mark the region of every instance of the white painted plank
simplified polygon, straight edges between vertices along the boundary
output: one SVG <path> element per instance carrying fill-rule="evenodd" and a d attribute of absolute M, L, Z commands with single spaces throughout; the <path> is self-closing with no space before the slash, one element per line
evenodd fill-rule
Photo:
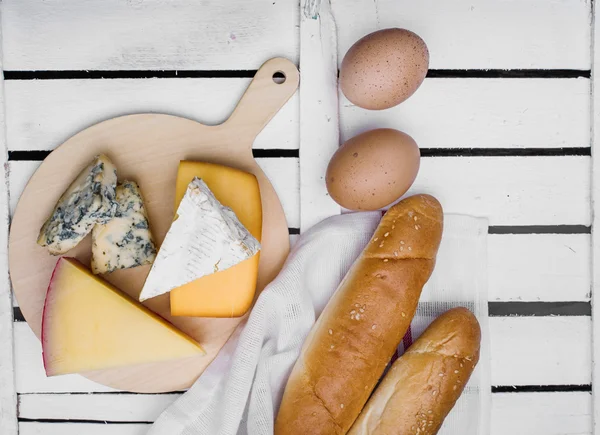
<path fill-rule="evenodd" d="M 16 161 L 8 163 L 9 173 L 9 206 L 10 216 L 12 216 L 18 203 L 18 201 L 30 178 L 41 164 L 41 161 Z"/>
<path fill-rule="evenodd" d="M 492 408 L 491 435 L 539 435 L 592 434 L 592 401 L 590 393 L 582 392 L 559 393 L 504 393 L 492 395 Z"/>
<path fill-rule="evenodd" d="M 598 230 L 600 226 L 600 154 L 599 150 L 600 144 L 600 87 L 599 83 L 600 77 L 600 14 L 597 2 L 593 8 L 592 33 L 592 92 L 591 99 L 592 109 L 591 113 L 592 119 L 591 123 L 592 141 L 592 177 L 591 196 L 593 216 L 592 229 L 592 283 L 591 287 L 592 295 L 592 311 L 593 325 L 592 338 L 593 352 L 592 359 L 593 363 L 592 370 L 593 418 L 593 435 L 600 435 L 600 320 L 600 273 L 600 234 Z"/>
<path fill-rule="evenodd" d="M 91 420 L 121 422 L 133 421 L 140 422 L 154 422 L 162 412 L 179 397 L 182 393 L 158 394 L 132 394 L 122 393 L 72 394 L 66 393 L 64 394 L 19 394 L 19 418 L 23 419 L 76 420 Z"/>
<path fill-rule="evenodd" d="M 18 430 L 17 415 L 17 399 L 15 385 L 13 334 L 13 321 L 12 298 L 8 269 L 8 255 L 9 201 L 7 151 L 5 105 L 5 96 L 4 77 L 0 73 L 0 434 L 7 435 L 17 435 Z M 3 60 L 2 51 L 0 48 L 0 71 L 2 68 Z M 2 40 L 2 33 L 0 28 L 0 43 Z"/>
<path fill-rule="evenodd" d="M 492 385 L 528 385 L 589 384 L 591 380 L 591 317 L 492 317 L 489 322 L 491 341 L 491 349 Z"/>
<path fill-rule="evenodd" d="M 329 0 L 319 1 L 301 0 L 301 63 L 300 68 L 302 85 L 300 89 L 300 138 L 301 142 L 300 171 L 301 230 L 304 232 L 317 223 L 328 217 L 339 214 L 341 210 L 328 194 L 324 175 L 331 156 L 337 151 L 339 144 L 339 112 L 337 78 L 337 37 L 335 23 L 331 13 Z"/>
<path fill-rule="evenodd" d="M 590 301 L 591 268 L 590 261 L 590 234 L 491 234 L 488 238 L 488 289 L 490 301 Z"/>
<path fill-rule="evenodd" d="M 590 167 L 590 157 L 451 157 L 447 158 L 422 158 L 420 171 L 414 184 L 408 193 L 431 193 L 439 199 L 446 212 L 488 217 L 490 225 L 539 225 L 578 224 L 589 225 L 590 221 L 589 173 Z"/>
<path fill-rule="evenodd" d="M 148 425 L 132 424 L 104 424 L 99 423 L 93 424 L 71 423 L 28 423 L 24 422 L 19 425 L 21 435 L 79 435 L 83 433 L 87 435 L 144 435 L 148 429 Z M 586 417 L 577 415 L 573 416 L 569 415 L 568 418 L 562 420 L 558 416 L 554 418 L 544 419 L 535 419 L 525 420 L 525 424 L 535 424 L 540 423 L 540 426 L 529 426 L 521 427 L 514 424 L 509 427 L 516 427 L 516 430 L 512 432 L 503 432 L 504 428 L 509 424 L 493 424 L 491 428 L 491 435 L 505 435 L 508 433 L 516 435 L 559 435 L 570 434 L 583 435 L 592 434 L 588 424 L 586 427 Z M 574 422 L 577 426 L 569 431 L 569 427 L 563 422 Z M 509 420 L 502 423 L 511 423 Z M 520 411 L 526 411 L 526 407 Z"/>
<path fill-rule="evenodd" d="M 587 434 L 591 433 L 591 394 L 583 392 L 572 393 L 500 393 L 492 395 L 492 410 L 491 435 L 540 435 Z M 19 396 L 19 417 L 25 419 L 90 420 L 118 422 L 122 421 L 153 422 L 162 411 L 180 396 L 179 394 L 145 395 L 117 394 L 59 394 L 28 394 Z"/>
<path fill-rule="evenodd" d="M 298 228 L 300 219 L 299 202 L 299 175 L 298 158 L 260 158 L 256 161 L 270 179 L 281 201 L 288 222 L 288 226 L 294 228 Z M 10 171 L 9 181 L 10 185 L 10 210 L 12 215 L 17 204 L 18 200 L 28 181 L 31 176 L 42 162 L 36 161 L 13 161 L 9 163 Z"/>
<path fill-rule="evenodd" d="M 430 51 L 430 67 L 436 69 L 508 69 L 512 68 L 557 69 L 590 69 L 590 38 L 591 4 L 589 0 L 474 1 L 470 0 L 441 1 L 436 0 L 333 0 L 333 9 L 339 32 L 339 61 L 354 42 L 363 36 L 380 28 L 401 27 L 414 31 L 426 41 Z"/>
<path fill-rule="evenodd" d="M 266 59 L 277 55 L 296 60 L 298 52 L 298 2 L 290 0 L 246 0 L 198 2 L 156 0 L 128 2 L 92 0 L 62 3 L 60 7 L 42 0 L 11 0 L 3 2 L 6 68 L 11 70 L 72 69 L 255 69 Z M 335 16 L 340 32 L 339 52 L 343 55 L 357 39 L 379 27 L 401 26 L 414 30 L 425 39 L 431 51 L 431 67 L 436 68 L 557 68 L 588 69 L 590 64 L 590 0 L 534 0 L 515 2 L 473 2 L 468 0 L 440 1 L 379 0 L 377 12 L 373 0 L 335 0 L 334 5 Z"/>
<path fill-rule="evenodd" d="M 291 234 L 290 237 L 290 246 L 293 247 L 298 240 L 300 236 L 298 235 L 300 234 Z"/>
<path fill-rule="evenodd" d="M 589 130 L 589 79 L 426 79 L 419 91 L 403 104 L 387 111 L 366 111 L 351 105 L 342 95 L 341 104 L 342 141 L 369 128 L 390 127 L 402 130 L 412 135 L 421 147 L 451 148 L 458 147 L 493 148 L 522 147 L 543 148 L 588 146 L 590 141 Z M 120 115 L 143 112 L 160 112 L 182 116 L 210 124 L 220 123 L 228 117 L 251 79 L 222 79 L 63 80 L 8 81 L 6 85 L 7 101 L 8 144 L 10 150 L 51 150 L 78 131 L 100 121 Z M 298 149 L 299 109 L 298 97 L 294 96 L 273 119 L 255 141 L 254 148 L 275 148 Z"/>
<path fill-rule="evenodd" d="M 5 68 L 11 70 L 75 70 L 98 69 L 102 70 L 187 69 L 205 70 L 236 69 L 256 69 L 269 58 L 282 56 L 297 62 L 298 44 L 297 28 L 298 22 L 298 2 L 293 0 L 233 0 L 223 1 L 149 0 L 145 1 L 91 0 L 55 3 L 42 0 L 11 0 L 3 2 L 3 20 Z"/>
<path fill-rule="evenodd" d="M 299 158 L 262 158 L 257 160 L 257 163 L 265 173 L 271 182 L 280 200 L 287 219 L 288 227 L 293 228 L 299 228 L 300 224 L 299 177 Z"/>
<path fill-rule="evenodd" d="M 492 385 L 536 385 L 589 384 L 591 367 L 591 322 L 589 317 L 527 317 L 523 318 L 507 317 L 493 317 L 489 320 L 491 344 Z M 42 368 L 41 345 L 25 322 L 15 322 L 16 381 L 17 393 L 107 391 L 108 389 L 76 375 L 67 375 L 47 379 Z"/>
<path fill-rule="evenodd" d="M 411 99 L 391 109 L 380 111 L 365 110 L 353 105 L 340 93 L 342 142 L 364 131 L 375 128 L 395 128 L 410 134 L 422 148 L 530 148 L 587 147 L 590 142 L 590 81 L 586 79 L 454 79 L 428 78 Z"/>
<path fill-rule="evenodd" d="M 251 78 L 220 78 L 182 79 L 100 80 L 46 80 L 8 81 L 6 87 L 8 107 L 7 120 L 9 150 L 51 150 L 79 131 L 100 121 L 127 114 L 150 112 L 170 114 L 192 119 L 209 125 L 220 124 L 228 118 L 250 82 Z M 271 149 L 277 148 L 298 149 L 298 99 L 296 94 L 274 117 L 256 139 L 254 148 Z"/>
<path fill-rule="evenodd" d="M 593 219 L 592 224 L 592 317 L 593 321 L 592 338 L 592 403 L 594 411 L 592 418 L 594 435 L 600 435 L 600 319 L 600 281 L 600 225 L 600 133 L 600 15 L 598 3 L 595 3 L 593 8 L 592 29 L 592 94 L 591 98 L 592 109 L 591 113 L 592 119 L 591 125 L 592 135 L 592 179 L 591 194 Z"/>
<path fill-rule="evenodd" d="M 19 435 L 116 435 L 146 435 L 149 428 L 149 424 L 141 424 L 137 423 L 129 424 L 79 423 L 48 423 L 26 422 L 19 422 Z"/>
<path fill-rule="evenodd" d="M 589 169 L 590 157 L 452 157 L 447 158 L 423 158 L 421 164 L 421 169 L 415 183 L 409 193 L 430 193 L 438 197 L 447 212 L 489 217 L 490 225 L 550 225 L 571 224 L 590 225 Z M 290 227 L 298 227 L 299 222 L 298 179 L 298 158 L 265 158 L 257 160 L 272 181 L 281 199 Z M 11 211 L 12 211 L 25 184 L 39 162 L 11 161 L 10 190 Z"/>

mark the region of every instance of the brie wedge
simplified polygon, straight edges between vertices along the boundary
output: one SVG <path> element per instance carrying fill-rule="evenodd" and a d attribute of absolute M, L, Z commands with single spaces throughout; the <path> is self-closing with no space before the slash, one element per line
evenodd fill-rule
<path fill-rule="evenodd" d="M 188 186 L 186 193 L 178 208 L 173 222 L 158 253 L 139 298 L 142 301 L 161 295 L 204 276 L 227 269 L 255 255 L 260 249 L 260 244 L 241 223 L 231 209 L 222 205 L 215 197 L 206 184 L 196 176 Z"/>

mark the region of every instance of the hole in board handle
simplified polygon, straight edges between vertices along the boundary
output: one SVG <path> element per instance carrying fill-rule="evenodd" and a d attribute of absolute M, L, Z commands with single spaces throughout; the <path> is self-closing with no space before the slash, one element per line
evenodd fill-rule
<path fill-rule="evenodd" d="M 278 71 L 274 73 L 272 77 L 274 83 L 278 84 L 282 84 L 286 81 L 286 77 L 284 73 L 282 71 Z"/>

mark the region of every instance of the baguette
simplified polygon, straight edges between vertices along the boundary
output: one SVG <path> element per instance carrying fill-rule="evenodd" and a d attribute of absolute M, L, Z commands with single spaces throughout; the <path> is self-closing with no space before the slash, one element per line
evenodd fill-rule
<path fill-rule="evenodd" d="M 316 434 L 346 434 L 359 414 L 409 326 L 416 309 L 422 288 L 431 275 L 442 234 L 443 209 L 436 199 L 427 195 L 417 195 L 408 198 L 391 207 L 383 218 L 371 240 L 345 277 L 309 334 L 287 383 L 275 424 L 275 435 Z"/>
<path fill-rule="evenodd" d="M 462 392 L 479 358 L 481 331 L 475 316 L 465 308 L 456 308 L 448 311 L 436 319 L 402 357 L 394 363 L 359 416 L 348 435 L 401 435 L 408 434 L 431 435 L 437 434 L 443 422 Z"/>

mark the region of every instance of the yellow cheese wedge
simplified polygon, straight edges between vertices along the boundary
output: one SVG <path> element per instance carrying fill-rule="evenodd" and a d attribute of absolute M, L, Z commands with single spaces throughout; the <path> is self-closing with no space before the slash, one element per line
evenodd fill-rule
<path fill-rule="evenodd" d="M 204 277 L 170 291 L 171 314 L 175 316 L 220 317 L 240 317 L 251 307 L 255 292 L 258 271 L 259 253 L 252 257 L 228 269 Z M 260 241 L 262 229 L 262 208 L 258 181 L 254 175 L 235 169 L 215 164 L 199 162 L 182 161 L 179 167 L 176 186 L 176 209 L 183 197 L 188 185 L 194 177 L 199 177 L 206 183 L 219 202 L 233 210 L 240 221 L 256 239 Z"/>
<path fill-rule="evenodd" d="M 77 260 L 63 257 L 59 259 L 52 276 L 45 302 L 42 323 L 42 341 L 44 365 L 48 376 L 104 369 L 184 358 L 205 353 L 200 345 L 149 310 L 90 272 Z"/>

